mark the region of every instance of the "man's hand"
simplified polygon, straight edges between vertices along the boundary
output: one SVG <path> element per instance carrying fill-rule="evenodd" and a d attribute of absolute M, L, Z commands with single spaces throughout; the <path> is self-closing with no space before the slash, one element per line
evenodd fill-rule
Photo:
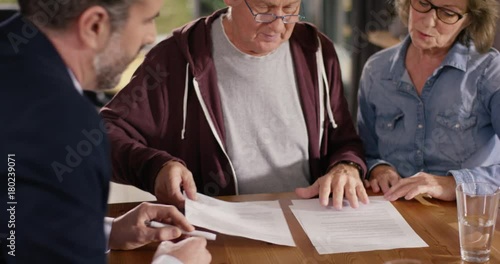
<path fill-rule="evenodd" d="M 212 258 L 210 253 L 206 248 L 207 241 L 203 238 L 197 237 L 191 237 L 177 243 L 173 243 L 169 241 L 162 242 L 159 246 L 153 258 L 153 263 L 162 263 L 156 261 L 163 255 L 169 255 L 174 257 L 181 261 L 184 264 L 209 264 Z"/>
<path fill-rule="evenodd" d="M 384 196 L 388 201 L 394 201 L 402 197 L 409 200 L 420 194 L 427 194 L 434 198 L 447 201 L 452 201 L 456 199 L 455 189 L 456 185 L 454 177 L 450 176 L 439 176 L 421 172 L 420 172 L 411 177 L 400 179 L 396 184 L 392 186 Z"/>
<path fill-rule="evenodd" d="M 162 203 L 174 205 L 179 208 L 184 208 L 184 197 L 181 190 L 181 186 L 186 193 L 186 194 L 189 199 L 196 200 L 196 186 L 192 174 L 185 166 L 178 162 L 174 161 L 168 161 L 159 172 L 155 181 L 155 195 L 158 201 Z"/>
<path fill-rule="evenodd" d="M 388 192 L 391 186 L 393 186 L 399 181 L 401 177 L 393 167 L 388 165 L 379 165 L 371 170 L 369 181 L 365 181 L 365 187 L 367 188 L 371 187 L 374 193 L 378 193 L 381 189 L 384 194 Z"/>
<path fill-rule="evenodd" d="M 194 227 L 190 224 L 181 212 L 175 206 L 146 203 L 142 203 L 130 211 L 114 220 L 112 226 L 109 241 L 109 248 L 114 249 L 127 250 L 140 247 L 151 242 L 170 240 L 177 238 L 181 235 L 181 229 L 187 231 L 194 231 Z M 153 220 L 174 225 L 177 227 L 154 228 L 148 227 L 146 223 Z"/>
<path fill-rule="evenodd" d="M 337 209 L 341 209 L 344 195 L 349 201 L 352 208 L 357 208 L 359 205 L 358 200 L 365 204 L 369 203 L 369 200 L 357 169 L 352 166 L 340 163 L 330 169 L 330 171 L 325 175 L 316 180 L 314 184 L 306 188 L 296 188 L 296 194 L 302 198 L 310 198 L 319 195 L 320 204 L 327 207 L 330 193 L 332 193 L 333 206 Z"/>

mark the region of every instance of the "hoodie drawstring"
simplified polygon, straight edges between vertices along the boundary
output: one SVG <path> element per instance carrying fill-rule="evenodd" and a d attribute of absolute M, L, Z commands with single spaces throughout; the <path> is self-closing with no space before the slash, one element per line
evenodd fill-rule
<path fill-rule="evenodd" d="M 321 90 L 321 86 L 323 86 L 326 96 L 326 107 L 329 120 L 332 125 L 334 129 L 337 128 L 337 125 L 334 118 L 331 106 L 330 97 L 330 91 L 327 77 L 322 53 L 321 41 L 318 37 L 319 47 L 317 54 L 317 58 L 318 68 L 321 72 L 321 79 L 318 74 L 319 79 L 318 82 Z M 323 83 L 323 85 L 320 84 Z M 323 121 L 322 119 L 321 122 Z"/>
<path fill-rule="evenodd" d="M 184 140 L 185 136 L 185 132 L 187 117 L 187 107 L 188 97 L 189 77 L 189 63 L 187 63 L 186 68 L 185 87 L 183 101 L 183 124 L 181 134 L 181 140 Z"/>

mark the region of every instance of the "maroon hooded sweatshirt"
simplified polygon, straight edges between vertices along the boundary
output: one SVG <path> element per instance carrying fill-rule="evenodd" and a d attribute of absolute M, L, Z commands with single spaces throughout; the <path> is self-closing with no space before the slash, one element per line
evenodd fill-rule
<path fill-rule="evenodd" d="M 212 196 L 237 194 L 237 187 L 234 170 L 226 150 L 226 135 L 216 72 L 212 55 L 211 27 L 214 20 L 228 10 L 222 9 L 207 17 L 196 20 L 174 31 L 172 36 L 161 42 L 148 53 L 142 65 L 138 68 L 129 84 L 123 89 L 102 109 L 101 114 L 106 121 L 112 148 L 113 181 L 133 185 L 143 190 L 154 193 L 155 180 L 159 171 L 166 162 L 173 160 L 182 162 L 192 173 L 199 192 Z M 319 177 L 325 174 L 331 166 L 341 161 L 351 161 L 361 165 L 363 173 L 367 171 L 363 156 L 362 144 L 354 128 L 343 92 L 339 62 L 332 42 L 312 25 L 305 23 L 297 23 L 289 40 L 293 59 L 300 100 L 307 128 L 309 144 L 309 162 L 312 183 Z M 318 67 L 321 63 L 320 56 L 324 62 L 324 75 Z M 320 102 L 320 90 L 329 101 Z M 321 40 L 321 57 L 318 52 L 319 46 Z M 322 87 L 325 81 L 329 90 Z"/>

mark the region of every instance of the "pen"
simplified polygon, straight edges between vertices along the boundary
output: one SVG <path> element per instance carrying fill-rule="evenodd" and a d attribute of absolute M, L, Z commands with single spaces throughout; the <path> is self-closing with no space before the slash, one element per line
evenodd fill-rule
<path fill-rule="evenodd" d="M 197 230 L 189 232 L 182 230 L 182 234 L 192 236 L 202 237 L 208 240 L 216 240 L 216 234 L 208 232 L 202 231 L 197 231 Z M 175 226 L 168 224 L 155 221 L 146 221 L 146 225 L 153 228 L 173 227 L 175 227 Z"/>

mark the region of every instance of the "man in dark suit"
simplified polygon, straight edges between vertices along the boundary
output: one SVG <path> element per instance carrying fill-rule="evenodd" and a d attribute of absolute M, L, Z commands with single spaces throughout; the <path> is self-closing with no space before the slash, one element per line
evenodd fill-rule
<path fill-rule="evenodd" d="M 0 88 L 1 157 L 0 174 L 4 181 L 0 233 L 3 258 L 10 263 L 106 263 L 106 248 L 132 249 L 153 241 L 173 239 L 180 236 L 179 228 L 152 229 L 146 226 L 146 221 L 171 219 L 174 224 L 189 231 L 194 229 L 173 206 L 143 204 L 122 217 L 109 221 L 105 228 L 104 218 L 106 211 L 110 172 L 109 153 L 105 127 L 94 108 L 82 94 L 83 89 L 101 89 L 114 87 L 119 79 L 122 72 L 143 46 L 154 41 L 156 36 L 154 20 L 162 6 L 163 0 L 95 0 L 61 1 L 19 0 L 21 15 L 16 15 L 0 24 Z M 168 243 L 159 248 L 158 256 L 163 259 L 166 253 L 184 262 L 203 263 L 210 261 L 210 254 L 205 250 L 206 241 L 192 238 L 175 244 Z M 108 241 L 103 229 L 112 234 Z"/>

